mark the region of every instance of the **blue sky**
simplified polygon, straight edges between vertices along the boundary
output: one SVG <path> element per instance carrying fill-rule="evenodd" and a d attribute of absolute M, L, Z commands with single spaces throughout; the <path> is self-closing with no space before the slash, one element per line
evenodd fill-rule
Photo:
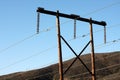
<path fill-rule="evenodd" d="M 57 44 L 56 23 L 56 18 L 52 16 L 43 14 L 40 15 L 40 33 L 36 35 L 36 23 L 37 12 L 36 14 L 37 7 L 42 7 L 48 10 L 54 11 L 58 10 L 62 13 L 71 14 L 76 14 L 89 19 L 90 17 L 95 20 L 102 21 L 106 21 L 107 25 L 107 44 L 103 44 L 103 26 L 95 25 L 93 25 L 94 34 L 95 48 L 95 52 L 99 53 L 104 52 L 120 51 L 120 33 L 119 35 L 120 29 L 120 15 L 119 17 L 120 11 L 119 12 L 120 6 L 120 1 L 118 0 L 86 0 L 82 1 L 78 0 L 47 0 L 1 0 L 0 3 L 0 37 L 1 35 L 0 44 L 0 75 L 2 75 L 16 72 L 21 71 L 27 71 L 29 70 L 41 68 L 58 62 Z M 89 35 L 87 35 L 89 32 L 89 24 L 84 22 L 77 21 L 77 38 L 73 40 L 73 20 L 63 18 L 59 18 L 61 19 L 61 33 L 64 37 L 77 53 L 79 53 L 89 40 Z M 62 45 L 63 49 L 63 59 L 66 60 L 71 58 L 75 56 L 72 53 L 65 44 Z M 89 47 L 85 50 L 84 54 L 90 52 L 90 48 Z M 81 36 L 85 35 L 85 37 Z"/>

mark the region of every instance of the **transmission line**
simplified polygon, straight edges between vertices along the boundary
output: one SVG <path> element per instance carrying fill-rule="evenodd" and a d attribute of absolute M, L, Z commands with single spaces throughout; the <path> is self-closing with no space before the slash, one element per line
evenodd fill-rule
<path fill-rule="evenodd" d="M 99 12 L 110 7 L 120 4 L 120 2 L 117 2 L 110 4 L 101 8 L 95 10 L 86 14 L 83 14 L 83 16 L 87 16 L 93 14 L 97 12 Z M 71 21 L 73 20 L 69 20 L 67 21 L 66 21 L 60 24 L 62 25 Z"/>
<path fill-rule="evenodd" d="M 3 68 L 1 68 L 0 70 L 6 69 L 5 69 L 14 65 L 18 64 L 17 64 L 27 60 L 51 50 L 51 49 L 57 48 L 57 46 L 53 46 L 54 47 L 48 48 L 40 52 L 36 53 L 36 54 L 32 55 L 8 65 L 9 65 Z M 120 42 L 120 39 L 118 39 L 118 41 L 116 40 L 116 42 Z M 112 41 L 106 43 L 106 44 L 111 43 Z M 114 43 L 114 42 L 113 42 Z"/>
<path fill-rule="evenodd" d="M 14 47 L 24 42 L 25 41 L 30 39 L 36 36 L 37 35 L 39 34 L 31 34 L 33 35 L 28 36 L 25 38 L 17 42 L 12 44 L 5 48 L 1 50 L 0 49 L 0 54 L 8 50 L 9 49 Z M 50 30 L 49 28 L 45 29 L 44 29 L 39 32 L 41 33 L 46 32 Z"/>
<path fill-rule="evenodd" d="M 25 41 L 35 36 L 37 34 L 34 34 L 29 36 L 24 39 L 12 44 L 13 45 L 10 45 L 7 47 L 1 50 L 0 49 L 0 53 L 2 53 L 7 50 Z M 95 10 L 86 14 L 83 14 L 86 16 L 97 12 L 107 8 L 111 7 L 115 5 L 120 4 L 120 2 L 116 2 L 111 4 L 110 4 L 101 8 Z M 45 29 L 41 31 L 40 32 L 40 33 L 49 31 L 54 28 L 56 27 L 52 27 L 50 28 Z M 73 21 L 71 20 L 67 21 L 60 24 L 62 25 L 68 22 Z M 81 37 L 85 37 L 87 35 L 84 35 Z M 118 25 L 120 25 L 119 23 Z"/>
<path fill-rule="evenodd" d="M 120 66 L 120 64 L 114 64 L 116 65 L 112 65 L 102 68 L 95 70 L 98 71 L 99 71 L 107 69 L 118 66 Z M 82 75 L 90 73 L 88 72 L 84 72 L 86 73 L 79 74 L 69 77 L 70 78 Z"/>
<path fill-rule="evenodd" d="M 36 35 L 37 34 L 32 34 L 34 35 L 31 35 L 22 40 L 19 41 L 9 46 L 8 47 L 1 50 L 0 53 L 2 53 L 7 50 L 15 46 L 16 46 L 21 43 L 29 39 L 30 39 Z M 99 11 L 107 8 L 112 6 L 115 5 L 119 4 L 120 2 L 119 3 L 115 3 L 111 4 L 111 6 L 109 5 L 100 9 L 96 10 L 92 12 L 89 13 L 92 14 Z M 34 56 L 36 55 L 32 55 L 33 56 L 30 56 L 26 58 L 21 60 L 9 65 L 10 66 L 11 66 L 24 61 L 33 57 Z M 45 32 L 49 31 L 55 27 L 50 27 L 52 28 L 48 28 L 40 32 Z M 85 35 L 80 36 L 82 37 L 86 37 L 89 33 Z M 45 52 L 50 50 L 51 49 L 46 49 Z M 62 23 L 60 24 L 65 24 L 66 22 Z M 114 41 L 112 42 L 117 42 L 115 41 Z M 55 45 L 54 49 L 56 47 Z M 8 67 L 7 65 L 6 69 Z M 42 53 L 45 51 L 41 52 Z M 35 54 L 37 55 L 39 54 Z M 108 26 L 108 28 L 109 28 L 109 27 Z M 97 30 L 97 32 L 98 32 L 98 31 Z"/>
<path fill-rule="evenodd" d="M 22 62 L 32 58 L 39 55 L 51 50 L 52 49 L 57 47 L 58 46 L 54 46 L 49 48 L 48 48 L 42 51 L 32 55 L 20 60 L 8 65 L 8 66 L 5 67 L 0 69 L 1 70 L 5 69 L 12 66 Z"/>
<path fill-rule="evenodd" d="M 32 38 L 32 37 L 36 36 L 36 34 L 32 34 L 34 35 L 31 35 L 17 42 L 12 44 L 13 45 L 10 45 L 7 47 L 1 50 L 0 49 L 0 53 L 2 53 L 7 50 L 18 45 L 19 44 L 27 40 Z"/>
<path fill-rule="evenodd" d="M 86 14 L 83 15 L 86 16 L 93 14 L 97 12 L 99 12 L 110 7 L 120 4 L 120 0 L 119 2 L 116 2 L 103 7 L 95 10 Z"/>
<path fill-rule="evenodd" d="M 34 54 L 35 55 L 30 56 L 19 61 L 13 63 L 5 67 L 12 66 L 13 65 L 22 62 L 31 58 L 38 55 L 57 47 L 57 46 L 54 46 L 44 50 L 38 53 Z M 3 51 L 7 50 L 8 49 L 15 46 L 21 43 L 24 41 L 29 39 L 35 36 L 36 34 L 33 35 L 26 38 L 4 49 Z M 115 43 L 120 41 L 120 39 L 112 40 L 112 41 L 107 42 L 106 44 L 109 44 L 110 45 L 114 44 Z M 96 47 L 99 49 L 100 47 L 107 46 L 105 44 L 100 44 L 94 47 Z M 80 37 L 86 37 L 89 33 Z M 95 31 L 95 33 L 103 30 L 103 29 L 97 31 Z M 75 39 L 71 39 L 67 41 L 70 41 Z M 108 27 L 108 28 L 111 28 L 111 27 Z M 79 38 L 79 37 L 76 37 L 76 38 Z M 111 44 L 108 43 L 111 43 Z M 112 26 L 113 27 L 113 26 Z"/>

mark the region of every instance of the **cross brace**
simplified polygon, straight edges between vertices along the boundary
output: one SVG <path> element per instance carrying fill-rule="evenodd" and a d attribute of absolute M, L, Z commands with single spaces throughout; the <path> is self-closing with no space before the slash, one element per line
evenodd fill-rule
<path fill-rule="evenodd" d="M 78 58 L 79 60 L 89 72 L 91 75 L 92 73 L 82 60 L 81 61 L 80 56 L 82 53 L 87 47 L 90 43 L 91 42 L 90 40 L 87 44 L 79 54 L 78 56 L 76 53 L 72 48 L 62 36 L 60 36 L 62 39 L 70 49 L 74 54 L 76 57 L 72 63 L 70 65 L 65 71 L 63 74 L 65 74 L 75 62 Z"/>

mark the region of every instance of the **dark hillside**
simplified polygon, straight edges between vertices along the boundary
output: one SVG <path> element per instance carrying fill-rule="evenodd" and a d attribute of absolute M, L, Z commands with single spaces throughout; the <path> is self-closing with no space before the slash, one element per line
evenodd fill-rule
<path fill-rule="evenodd" d="M 120 76 L 119 78 L 120 72 L 120 52 L 112 52 L 110 53 L 97 53 L 95 54 L 95 58 L 96 72 L 97 80 L 120 80 Z M 59 80 L 58 77 L 59 79 L 58 72 L 58 64 L 55 64 L 44 68 L 30 71 L 25 72 L 21 72 L 7 75 L 1 76 L 0 75 L 0 80 Z M 85 68 L 80 62 L 78 59 L 75 63 L 70 69 L 64 76 L 66 79 L 64 80 L 91 80 L 91 76 L 87 70 Z M 91 71 L 91 63 L 90 54 L 85 54 L 80 57 L 84 62 Z M 64 62 L 64 71 L 67 68 L 74 59 L 74 58 Z"/>

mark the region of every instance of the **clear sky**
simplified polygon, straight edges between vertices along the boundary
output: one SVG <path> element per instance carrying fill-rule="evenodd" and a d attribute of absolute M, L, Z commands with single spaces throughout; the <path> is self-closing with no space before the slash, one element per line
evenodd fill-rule
<path fill-rule="evenodd" d="M 26 71 L 34 69 L 38 69 L 58 62 L 57 44 L 56 23 L 56 18 L 53 16 L 42 14 L 40 16 L 40 33 L 36 35 L 36 23 L 37 12 L 36 14 L 37 7 L 42 7 L 48 10 L 55 11 L 59 10 L 61 13 L 72 14 L 76 14 L 89 19 L 90 17 L 95 20 L 100 21 L 106 21 L 107 25 L 107 44 L 103 44 L 104 40 L 103 35 L 104 37 L 103 30 L 103 26 L 95 25 L 93 25 L 94 35 L 95 47 L 95 51 L 96 53 L 107 52 L 120 51 L 120 19 L 120 0 L 81 0 L 83 1 L 77 0 L 1 0 L 0 3 L 0 37 L 1 35 L 0 42 L 0 75 L 3 75 L 16 72 L 22 71 Z M 79 53 L 89 40 L 89 24 L 84 22 L 77 21 L 77 29 L 76 33 L 77 37 L 76 39 L 73 39 L 73 20 L 62 18 L 60 18 L 61 24 L 61 32 L 62 36 L 66 39 L 71 46 L 76 52 L 77 53 Z M 74 56 L 67 46 L 64 44 L 62 44 L 63 50 L 63 59 L 66 60 L 71 58 L 74 57 Z M 88 47 L 84 52 L 83 54 L 91 52 L 90 51 L 90 47 Z"/>

